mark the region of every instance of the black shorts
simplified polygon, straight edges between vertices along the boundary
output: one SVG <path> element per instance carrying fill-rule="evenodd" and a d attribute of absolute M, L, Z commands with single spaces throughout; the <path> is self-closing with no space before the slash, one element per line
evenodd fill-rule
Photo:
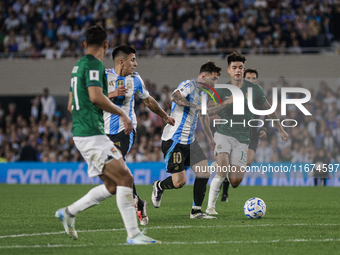
<path fill-rule="evenodd" d="M 162 141 L 161 148 L 164 155 L 165 161 L 167 165 L 167 172 L 172 173 L 177 173 L 182 171 L 188 169 L 189 165 L 191 167 L 196 164 L 202 161 L 207 159 L 202 149 L 197 141 L 187 145 L 177 143 L 172 150 L 173 141 L 171 139 L 166 141 Z"/>
<path fill-rule="evenodd" d="M 107 135 L 117 148 L 118 149 L 119 149 L 125 160 L 125 155 L 129 152 L 134 142 L 135 138 L 135 130 L 134 130 L 129 134 L 131 135 L 125 135 L 124 130 L 115 135 L 107 134 Z"/>

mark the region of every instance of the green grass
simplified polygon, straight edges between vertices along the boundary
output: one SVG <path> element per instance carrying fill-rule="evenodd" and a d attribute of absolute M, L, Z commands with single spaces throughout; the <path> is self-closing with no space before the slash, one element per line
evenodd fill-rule
<path fill-rule="evenodd" d="M 340 222 L 339 217 L 340 202 L 338 196 L 339 192 L 338 188 L 326 187 L 242 187 L 230 190 L 230 202 L 226 203 L 217 202 L 218 219 L 214 220 L 194 219 L 189 219 L 192 200 L 192 186 L 186 186 L 178 190 L 165 191 L 161 207 L 157 209 L 153 207 L 150 199 L 152 186 L 137 186 L 140 197 L 148 201 L 148 213 L 150 222 L 146 229 L 149 236 L 163 241 L 163 245 L 131 246 L 125 245 L 126 234 L 114 197 L 103 202 L 99 205 L 81 213 L 77 216 L 76 223 L 79 239 L 75 241 L 69 238 L 63 231 L 62 225 L 54 216 L 55 211 L 61 207 L 67 206 L 82 196 L 93 186 L 87 185 L 0 185 L 0 206 L 1 210 L 0 219 L 0 254 L 135 254 L 233 254 L 337 254 L 340 242 L 339 231 Z M 267 205 L 267 213 L 263 219 L 257 220 L 251 220 L 246 218 L 243 213 L 244 202 L 251 197 L 261 197 Z M 206 209 L 207 196 L 202 207 Z"/>

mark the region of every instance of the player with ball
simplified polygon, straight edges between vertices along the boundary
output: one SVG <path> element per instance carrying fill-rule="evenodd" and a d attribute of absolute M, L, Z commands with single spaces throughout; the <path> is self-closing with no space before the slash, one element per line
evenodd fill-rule
<path fill-rule="evenodd" d="M 241 123 L 247 123 L 255 116 L 249 109 L 247 102 L 244 106 L 244 115 L 233 115 L 233 107 L 237 107 L 238 101 L 233 96 L 230 90 L 226 89 L 216 89 L 220 98 L 232 100 L 232 103 L 217 113 L 223 119 L 231 120 L 236 125 L 217 125 L 214 139 L 216 143 L 215 152 L 217 165 L 222 167 L 217 168 L 216 174 L 211 183 L 210 188 L 208 204 L 206 211 L 207 214 L 215 215 L 218 214 L 215 209 L 216 202 L 224 179 L 227 178 L 233 188 L 236 188 L 242 182 L 245 172 L 244 170 L 247 162 L 247 153 L 250 140 L 250 126 Z M 228 65 L 227 71 L 230 75 L 231 81 L 228 83 L 239 88 L 242 92 L 246 103 L 248 95 L 248 88 L 252 88 L 253 94 L 253 104 L 259 105 L 263 111 L 271 108 L 270 104 L 266 98 L 262 88 L 258 85 L 243 79 L 246 58 L 242 55 L 234 52 L 227 57 Z M 289 135 L 284 130 L 279 121 L 274 121 L 274 124 L 279 131 L 281 138 L 285 143 L 288 139 Z M 278 115 L 274 112 L 268 115 L 268 119 L 278 119 Z M 208 107 L 212 106 L 214 102 L 209 102 Z M 223 169 L 232 169 L 232 171 L 223 171 Z"/>

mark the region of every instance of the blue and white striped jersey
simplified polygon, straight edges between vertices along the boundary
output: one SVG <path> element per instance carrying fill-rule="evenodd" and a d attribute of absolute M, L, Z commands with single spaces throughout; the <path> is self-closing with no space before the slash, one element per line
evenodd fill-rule
<path fill-rule="evenodd" d="M 168 124 L 164 128 L 162 136 L 162 140 L 166 141 L 170 139 L 177 143 L 184 144 L 191 144 L 195 139 L 195 135 L 194 133 L 197 126 L 198 115 L 199 111 L 194 108 L 180 106 L 173 102 L 172 103 L 171 115 L 175 120 L 175 124 L 176 125 L 172 126 Z M 201 106 L 202 100 L 202 95 L 207 93 L 198 89 L 196 79 L 182 81 L 174 92 L 180 91 L 181 95 L 186 98 L 190 102 Z M 205 97 L 207 100 L 208 98 L 206 95 Z"/>
<path fill-rule="evenodd" d="M 143 81 L 139 74 L 136 71 L 132 74 L 125 77 L 119 76 L 114 70 L 114 68 L 110 69 L 106 69 L 105 72 L 107 77 L 108 87 L 108 93 L 112 92 L 121 86 L 125 85 L 125 88 L 128 89 L 128 93 L 123 97 L 119 97 L 114 100 L 114 103 L 124 111 L 130 118 L 132 123 L 135 130 L 137 125 L 136 115 L 134 109 L 135 102 L 134 95 L 137 94 L 141 99 L 145 99 L 149 97 L 149 93 L 146 89 Z M 103 116 L 104 120 L 104 130 L 106 134 L 117 134 L 125 129 L 124 125 L 119 116 L 105 111 Z"/>

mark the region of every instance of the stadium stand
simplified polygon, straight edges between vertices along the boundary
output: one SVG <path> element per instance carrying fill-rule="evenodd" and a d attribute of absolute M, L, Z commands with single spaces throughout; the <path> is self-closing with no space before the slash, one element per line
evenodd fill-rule
<path fill-rule="evenodd" d="M 0 56 L 4 58 L 26 57 L 35 58 L 43 57 L 50 59 L 65 57 L 77 57 L 83 53 L 84 32 L 90 25 L 97 24 L 103 25 L 109 34 L 110 44 L 111 49 L 120 44 L 127 44 L 136 48 L 142 54 L 155 55 L 159 54 L 172 55 L 195 54 L 224 54 L 236 49 L 243 54 L 290 54 L 315 53 L 328 51 L 339 53 L 340 27 L 340 6 L 337 0 L 321 1 L 303 0 L 281 1 L 245 0 L 241 1 L 231 0 L 218 1 L 212 0 L 207 1 L 195 0 L 184 1 L 172 0 L 155 1 L 151 0 L 144 1 L 140 0 L 85 0 L 73 1 L 67 0 L 55 1 L 15 0 L 11 1 L 1 0 L 0 5 Z"/>

